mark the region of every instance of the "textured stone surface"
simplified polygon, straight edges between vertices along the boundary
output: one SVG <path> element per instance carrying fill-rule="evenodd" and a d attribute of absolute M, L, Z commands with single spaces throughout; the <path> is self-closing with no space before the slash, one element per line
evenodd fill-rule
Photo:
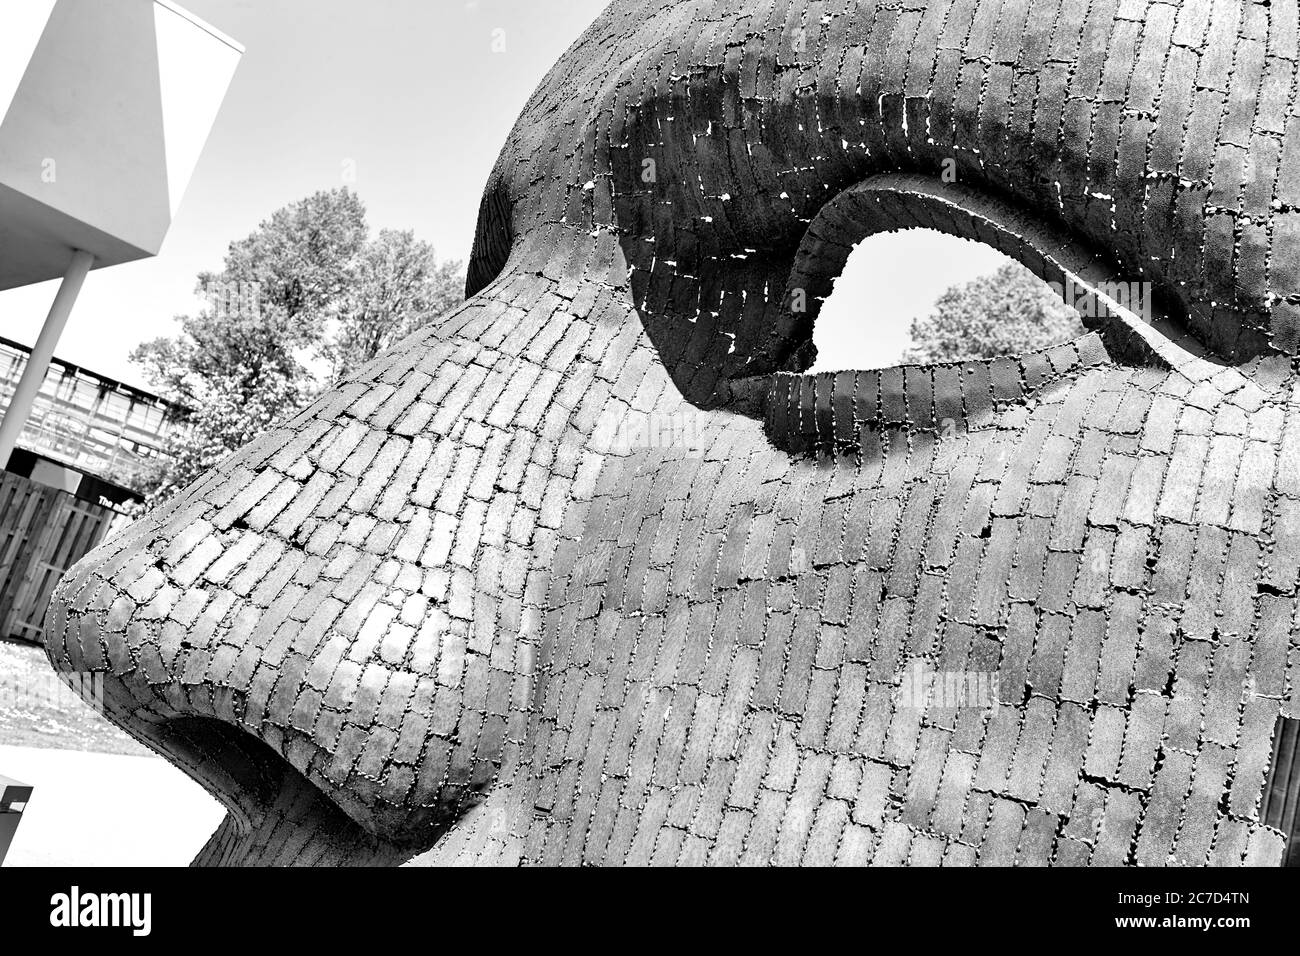
<path fill-rule="evenodd" d="M 1257 816 L 1278 714 L 1293 716 L 1300 649 L 1293 636 L 1300 562 L 1300 394 L 1292 369 L 1300 288 L 1300 135 L 1296 104 L 1297 2 L 713 0 L 617 0 L 543 81 L 508 141 L 484 195 L 466 305 L 405 342 L 82 561 L 58 587 L 46 633 L 56 668 L 104 670 L 111 717 L 207 785 L 231 810 L 199 862 L 762 863 L 928 864 L 1277 864 L 1284 841 Z M 1009 360 L 807 376 L 816 307 L 854 242 L 874 232 L 923 224 L 1006 249 L 1047 280 L 1152 281 L 1160 296 L 1154 325 L 1113 314 L 1075 343 Z M 906 693 L 917 669 L 995 688 L 996 707 Z"/>

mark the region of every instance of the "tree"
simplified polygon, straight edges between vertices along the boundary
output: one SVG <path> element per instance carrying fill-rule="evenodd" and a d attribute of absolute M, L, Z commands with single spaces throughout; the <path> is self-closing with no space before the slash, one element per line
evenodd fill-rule
<path fill-rule="evenodd" d="M 1067 305 L 1045 284 L 1019 263 L 1008 263 L 991 274 L 949 288 L 937 298 L 933 312 L 927 316 L 913 320 L 910 328 L 913 345 L 904 355 L 904 361 L 912 363 L 935 363 L 1018 354 L 1069 341 L 1085 331 L 1075 310 Z"/>
<path fill-rule="evenodd" d="M 371 360 L 431 320 L 455 307 L 463 299 L 464 273 L 460 261 L 438 263 L 432 246 L 417 239 L 412 231 L 383 230 L 359 253 L 350 285 L 341 293 L 337 327 L 320 351 L 331 367 L 331 379 L 336 381 Z"/>
<path fill-rule="evenodd" d="M 256 387 L 248 387 L 247 368 L 239 368 L 231 379 L 210 381 L 202 390 L 202 400 L 193 405 L 183 428 L 172 432 L 152 472 L 136 490 L 145 492 L 148 505 L 158 504 L 184 488 L 235 450 L 255 439 L 279 419 L 292 414 L 304 405 L 308 391 L 291 371 L 266 363 L 257 378 Z"/>
<path fill-rule="evenodd" d="M 190 409 L 186 428 L 178 431 L 160 461 L 149 498 L 154 504 L 180 489 L 280 419 L 296 413 L 325 387 L 460 301 L 464 273 L 459 262 L 437 263 L 433 249 L 409 232 L 383 231 L 371 242 L 363 202 L 346 188 L 319 192 L 275 212 L 248 237 L 230 245 L 220 272 L 200 274 L 197 289 L 208 305 L 197 315 L 179 317 L 180 335 L 143 343 L 130 356 L 160 392 Z"/>

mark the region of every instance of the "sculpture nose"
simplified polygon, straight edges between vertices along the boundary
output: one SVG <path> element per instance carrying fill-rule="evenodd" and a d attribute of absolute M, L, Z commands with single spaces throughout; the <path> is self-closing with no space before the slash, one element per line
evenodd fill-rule
<path fill-rule="evenodd" d="M 141 520 L 79 562 L 56 586 L 46 619 L 46 651 L 56 671 L 102 675 L 104 716 L 183 769 L 224 804 L 229 816 L 205 851 L 208 861 L 277 859 L 285 850 L 275 833 L 320 834 L 311 851 L 313 861 L 392 862 L 430 845 L 465 790 L 429 726 L 436 684 L 373 645 L 362 663 L 348 657 L 382 586 L 362 575 L 371 597 L 345 605 L 343 598 L 363 584 L 334 579 L 314 590 L 303 583 L 304 554 L 281 541 L 234 522 L 225 530 L 180 508 Z"/>
<path fill-rule="evenodd" d="M 363 835 L 353 823 L 313 792 L 305 777 L 310 764 L 288 760 L 248 722 L 247 697 L 256 685 L 248 666 L 250 656 L 226 635 L 218 638 L 218 626 L 231 608 L 230 600 L 216 599 L 197 579 L 200 571 L 219 578 L 222 571 L 200 556 L 190 562 L 175 560 L 184 543 L 157 556 L 129 541 L 112 541 L 83 560 L 60 583 L 52 596 L 45 627 L 47 653 L 56 670 L 66 675 L 95 674 L 102 678 L 104 714 L 137 739 L 177 764 L 220 800 L 230 815 L 210 845 L 210 852 L 229 857 L 232 844 L 257 840 L 260 832 L 283 822 L 287 810 L 333 817 L 337 833 L 352 842 Z"/>

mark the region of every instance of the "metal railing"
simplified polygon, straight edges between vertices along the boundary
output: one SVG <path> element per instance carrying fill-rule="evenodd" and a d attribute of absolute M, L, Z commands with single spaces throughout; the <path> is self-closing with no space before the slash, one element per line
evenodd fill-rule
<path fill-rule="evenodd" d="M 185 427 L 182 407 L 150 392 L 135 388 L 56 358 L 52 361 L 28 419 L 18 439 L 18 446 L 73 468 L 128 488 L 133 487 L 133 479 L 146 468 L 149 460 L 160 453 L 171 434 Z M 6 409 L 30 353 L 28 348 L 0 335 L 0 414 Z"/>

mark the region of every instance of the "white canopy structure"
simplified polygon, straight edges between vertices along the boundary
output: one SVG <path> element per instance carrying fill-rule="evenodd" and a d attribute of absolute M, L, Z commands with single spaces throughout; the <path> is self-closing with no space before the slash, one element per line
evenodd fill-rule
<path fill-rule="evenodd" d="M 158 254 L 243 52 L 241 45 L 167 0 L 0 0 L 0 214 L 0 291 L 63 276 L 63 282 L 0 427 L 0 469 L 8 461 L 87 272 Z"/>

